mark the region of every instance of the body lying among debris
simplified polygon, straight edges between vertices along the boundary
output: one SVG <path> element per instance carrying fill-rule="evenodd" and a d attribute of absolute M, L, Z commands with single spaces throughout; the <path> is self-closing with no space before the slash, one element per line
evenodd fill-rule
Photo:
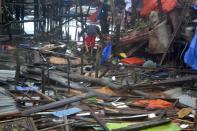
<path fill-rule="evenodd" d="M 107 131 L 178 131 L 180 130 L 197 131 L 197 61 L 197 35 L 196 31 L 197 13 L 197 2 L 193 0 L 95 0 L 47 0 L 43 1 L 27 0 L 2 0 L 0 3 L 0 63 L 0 131 L 7 131 Z"/>

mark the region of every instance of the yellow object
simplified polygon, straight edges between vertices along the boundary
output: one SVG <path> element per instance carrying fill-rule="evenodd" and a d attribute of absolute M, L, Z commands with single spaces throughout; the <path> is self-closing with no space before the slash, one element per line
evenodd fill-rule
<path fill-rule="evenodd" d="M 126 58 L 128 56 L 124 53 L 120 53 L 119 55 L 123 58 Z"/>

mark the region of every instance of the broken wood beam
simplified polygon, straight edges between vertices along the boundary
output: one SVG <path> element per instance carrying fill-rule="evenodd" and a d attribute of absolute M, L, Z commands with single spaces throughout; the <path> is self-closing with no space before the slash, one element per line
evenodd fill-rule
<path fill-rule="evenodd" d="M 77 96 L 69 98 L 54 102 L 48 104 L 35 107 L 31 108 L 32 109 L 28 109 L 26 110 L 21 112 L 22 115 L 25 116 L 31 115 L 31 114 L 43 111 L 50 109 L 56 108 L 61 106 L 65 106 L 65 105 L 80 101 L 87 98 L 92 97 L 95 95 L 92 93 L 88 93 L 86 94 L 85 94 L 81 96 Z"/>
<path fill-rule="evenodd" d="M 132 92 L 138 95 L 140 95 L 146 98 L 153 99 L 157 99 L 158 97 L 159 96 L 154 96 L 149 93 L 146 93 L 142 91 L 138 90 L 132 90 Z"/>
<path fill-rule="evenodd" d="M 44 94 L 39 91 L 35 91 L 38 95 L 44 98 L 49 101 L 54 102 L 55 102 L 55 100 L 48 96 Z"/>
<path fill-rule="evenodd" d="M 48 131 L 54 129 L 56 129 L 62 127 L 66 125 L 66 123 L 62 124 L 55 125 L 51 127 L 47 127 L 43 129 L 39 129 L 39 131 Z"/>
<path fill-rule="evenodd" d="M 186 77 L 178 78 L 173 79 L 165 80 L 157 82 L 146 83 L 144 84 L 145 83 L 141 84 L 133 85 L 129 85 L 130 88 L 134 88 L 143 87 L 155 86 L 168 85 L 168 86 L 171 85 L 181 85 L 186 82 L 190 82 L 196 80 L 197 78 L 196 76 L 190 76 Z"/>
<path fill-rule="evenodd" d="M 88 108 L 90 112 L 93 117 L 97 122 L 104 130 L 105 131 L 109 131 L 109 130 L 106 126 L 104 122 L 103 124 L 103 121 L 98 117 L 100 116 L 97 116 L 93 110 L 89 107 Z"/>
<path fill-rule="evenodd" d="M 89 77 L 81 75 L 75 74 L 70 74 L 70 79 L 74 81 L 79 81 L 79 82 L 83 81 L 84 82 L 88 82 L 94 84 L 102 85 L 103 86 L 107 86 L 111 88 L 116 90 L 121 88 L 121 85 L 118 85 L 113 83 L 106 79 L 98 78 Z M 64 74 L 63 76 L 65 76 Z"/>
<path fill-rule="evenodd" d="M 111 97 L 110 95 L 103 94 L 95 91 L 95 90 L 85 87 L 83 87 L 76 83 L 72 82 L 71 81 L 70 88 L 81 91 L 86 92 L 90 92 L 94 93 L 97 97 L 106 98 L 107 98 L 107 99 Z M 65 87 L 67 87 L 67 79 L 61 76 L 59 76 L 55 74 L 50 74 L 50 79 L 54 81 L 55 81 L 61 85 Z"/>
<path fill-rule="evenodd" d="M 73 59 L 77 59 L 77 57 L 75 57 L 61 53 L 56 52 L 52 51 L 44 51 L 41 53 L 49 54 L 55 56 L 59 56 L 65 58 Z"/>
<path fill-rule="evenodd" d="M 144 122 L 137 124 L 128 126 L 125 128 L 114 129 L 111 131 L 135 131 L 140 130 L 151 127 L 158 126 L 164 124 L 169 123 L 172 121 L 169 119 L 161 119 L 163 120 L 158 120 L 160 121 L 156 120 Z"/>
<path fill-rule="evenodd" d="M 147 28 L 145 29 L 144 29 L 140 31 L 135 30 L 131 32 L 129 32 L 125 35 L 120 38 L 120 41 L 118 45 L 116 45 L 116 48 L 119 48 L 123 46 L 132 44 L 141 42 L 148 41 L 149 33 L 149 29 Z"/>
<path fill-rule="evenodd" d="M 89 77 L 77 74 L 70 74 L 69 77 L 71 80 L 79 82 L 87 82 L 92 84 L 96 84 L 104 86 L 107 86 L 111 88 L 116 90 L 121 88 L 121 85 L 119 85 L 115 84 L 110 81 L 106 79 L 97 78 Z M 49 76 L 51 80 L 52 79 L 56 81 L 59 81 L 60 82 L 57 78 L 64 79 L 64 81 L 63 81 L 60 83 L 64 82 L 64 84 L 65 86 L 65 77 L 67 80 L 66 76 L 67 78 L 67 73 L 57 72 L 49 72 Z M 41 73 L 40 69 L 31 68 L 33 69 L 28 68 L 24 71 L 27 72 L 35 74 L 41 74 Z"/>
<path fill-rule="evenodd" d="M 127 68 L 132 68 L 130 69 L 137 68 L 145 70 L 147 70 L 160 71 L 158 70 L 173 72 L 183 73 L 190 74 L 197 74 L 197 71 L 195 71 L 184 69 L 171 68 L 159 67 L 146 67 L 134 65 L 126 65 Z"/>
<path fill-rule="evenodd" d="M 5 118 L 15 118 L 16 116 L 16 118 L 20 116 L 20 112 L 18 111 L 10 113 L 5 113 L 0 115 L 0 120 L 5 120 Z"/>

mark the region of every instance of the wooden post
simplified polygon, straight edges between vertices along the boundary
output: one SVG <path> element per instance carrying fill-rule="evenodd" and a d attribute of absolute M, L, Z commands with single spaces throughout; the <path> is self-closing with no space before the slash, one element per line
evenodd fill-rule
<path fill-rule="evenodd" d="M 196 109 L 195 113 L 194 126 L 194 131 L 197 131 L 197 100 L 196 103 Z"/>
<path fill-rule="evenodd" d="M 98 117 L 100 116 L 97 116 L 93 110 L 93 108 L 92 110 L 89 106 L 88 108 L 91 113 L 91 114 L 93 117 L 97 122 L 104 130 L 105 131 L 109 131 L 109 130 L 106 126 L 106 124 Z"/>
<path fill-rule="evenodd" d="M 81 3 L 79 0 L 77 0 L 77 3 L 79 3 L 80 14 L 81 18 L 80 16 L 81 26 L 81 30 L 84 30 L 84 26 L 83 17 L 83 11 Z M 81 74 L 85 73 L 83 71 L 84 62 L 83 59 L 84 61 L 84 56 L 83 55 L 85 51 L 84 47 L 85 49 L 85 46 L 83 47 L 81 53 L 82 51 L 81 58 Z M 85 43 L 85 39 L 83 35 L 83 43 Z"/>
<path fill-rule="evenodd" d="M 83 55 L 85 51 L 84 52 L 84 48 L 82 48 L 81 55 L 81 75 L 83 75 L 84 71 L 83 73 L 84 61 L 84 56 Z"/>
<path fill-rule="evenodd" d="M 42 90 L 41 88 L 43 94 L 45 94 L 45 73 L 44 75 L 45 70 L 44 67 L 41 67 L 41 77 L 42 81 L 41 86 Z"/>
<path fill-rule="evenodd" d="M 99 73 L 100 61 L 101 55 L 101 51 L 100 47 L 98 47 L 96 55 L 96 64 L 95 69 L 96 67 L 95 72 L 95 77 L 98 78 L 99 77 Z"/>
<path fill-rule="evenodd" d="M 116 23 L 116 21 L 115 21 L 117 16 L 115 8 L 114 0 L 110 0 L 111 9 L 112 15 L 112 25 L 117 24 Z M 112 26 L 112 27 L 113 27 L 114 26 Z"/>
<path fill-rule="evenodd" d="M 67 72 L 68 86 L 68 94 L 70 91 L 70 65 L 71 67 L 70 63 L 71 65 L 70 60 L 71 59 L 67 58 L 68 63 L 67 68 Z"/>
<path fill-rule="evenodd" d="M 9 22 L 9 18 L 7 17 L 9 17 L 9 13 L 10 13 L 6 6 L 5 5 L 5 0 L 2 0 L 2 7 L 4 11 L 5 16 L 5 20 L 7 24 Z M 3 26 L 7 28 L 8 36 L 9 34 L 9 39 L 12 40 L 12 35 L 10 29 L 10 25 L 5 26 L 5 25 Z"/>
<path fill-rule="evenodd" d="M 159 18 L 161 22 L 163 18 L 163 12 L 161 0 L 157 0 L 159 11 Z"/>
<path fill-rule="evenodd" d="M 21 112 L 22 114 L 22 115 L 26 116 L 31 114 L 43 111 L 55 108 L 67 105 L 68 104 L 69 104 L 80 101 L 84 99 L 89 98 L 95 96 L 93 93 L 86 93 L 88 94 L 84 94 L 80 96 L 76 96 L 65 99 L 63 99 L 59 101 L 54 102 L 47 104 L 39 106 L 34 107 L 30 109 L 24 110 L 26 111 Z"/>
<path fill-rule="evenodd" d="M 0 16 L 2 13 L 2 9 L 1 4 L 1 0 L 0 1 Z"/>
<path fill-rule="evenodd" d="M 17 47 L 15 53 L 16 67 L 15 80 L 15 86 L 17 86 L 19 81 L 20 71 L 20 63 L 19 54 L 19 50 Z"/>

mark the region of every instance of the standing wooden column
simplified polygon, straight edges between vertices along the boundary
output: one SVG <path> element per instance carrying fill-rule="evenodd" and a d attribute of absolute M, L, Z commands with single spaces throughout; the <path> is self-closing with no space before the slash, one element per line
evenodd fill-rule
<path fill-rule="evenodd" d="M 83 13 L 82 4 L 80 0 L 77 0 L 78 6 L 76 6 L 76 9 L 79 5 L 80 12 L 80 16 L 81 26 L 81 30 L 84 30 L 85 22 L 84 24 Z M 82 53 L 81 56 L 81 74 L 85 73 L 84 72 L 83 70 L 84 64 L 84 60 L 83 62 L 84 58 L 84 55 L 83 55 L 85 51 L 85 48 L 84 50 L 85 47 L 83 47 L 81 53 Z M 83 35 L 83 45 L 85 43 L 85 39 Z"/>
<path fill-rule="evenodd" d="M 1 2 L 2 4 L 1 0 L 0 1 L 0 23 L 2 23 L 2 15 L 1 17 L 2 13 L 2 9 Z"/>
<path fill-rule="evenodd" d="M 96 62 L 95 69 L 96 67 L 95 72 L 95 77 L 98 78 L 99 76 L 99 72 L 101 59 L 101 47 L 97 47 L 96 60 Z"/>
<path fill-rule="evenodd" d="M 85 53 L 84 48 L 82 48 L 81 55 L 81 75 L 83 75 L 84 71 L 83 72 L 84 62 L 84 51 Z"/>
<path fill-rule="evenodd" d="M 15 71 L 16 69 L 15 78 L 15 86 L 17 86 L 19 82 L 20 70 L 20 63 L 19 54 L 19 50 L 20 49 L 16 48 L 15 55 L 16 64 L 16 68 Z"/>
<path fill-rule="evenodd" d="M 45 71 L 44 67 L 41 67 L 41 79 L 42 77 L 41 87 L 42 93 L 45 94 Z"/>
<path fill-rule="evenodd" d="M 2 13 L 1 2 L 1 0 L 0 1 L 0 16 Z"/>
<path fill-rule="evenodd" d="M 194 131 L 197 131 L 197 100 L 196 103 L 196 110 L 195 114 L 194 127 Z"/>
<path fill-rule="evenodd" d="M 157 0 L 158 4 L 159 12 L 159 16 L 161 22 L 163 18 L 163 12 L 161 0 Z"/>
<path fill-rule="evenodd" d="M 113 30 L 113 25 L 117 22 L 115 21 L 116 19 L 115 7 L 114 0 L 110 0 L 110 3 L 112 15 L 112 28 Z"/>

